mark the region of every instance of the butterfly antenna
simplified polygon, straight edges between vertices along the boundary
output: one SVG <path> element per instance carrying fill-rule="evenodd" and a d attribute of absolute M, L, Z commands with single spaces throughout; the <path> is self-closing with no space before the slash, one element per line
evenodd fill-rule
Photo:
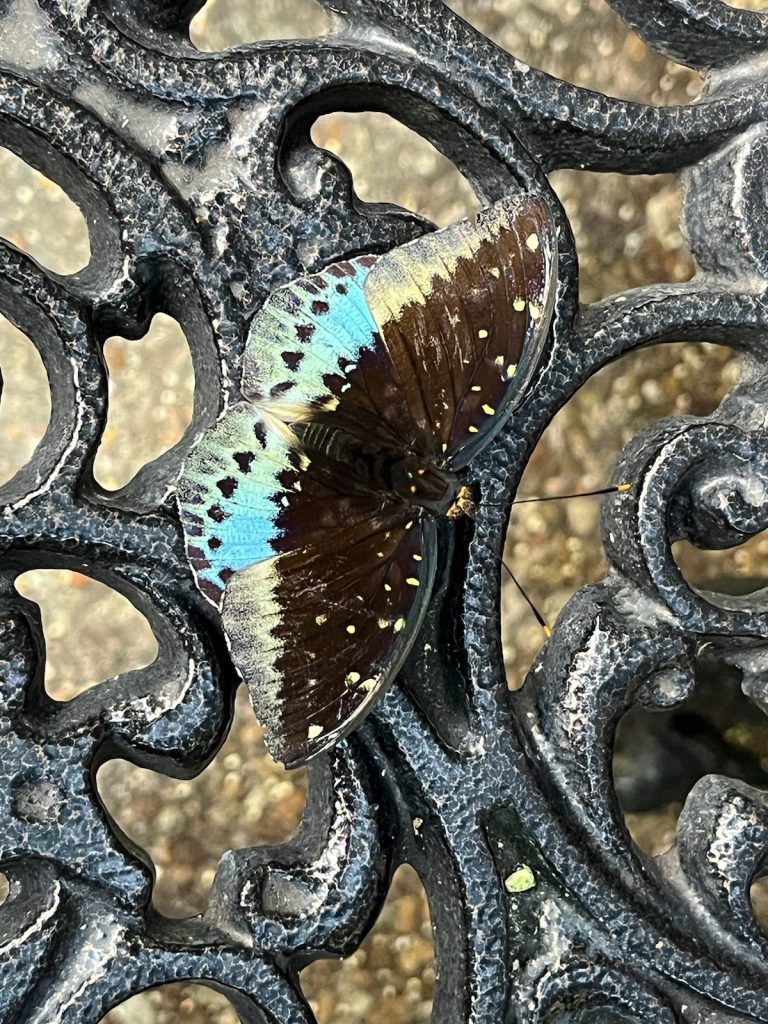
<path fill-rule="evenodd" d="M 547 638 L 551 636 L 552 630 L 529 596 L 526 592 L 505 561 L 502 558 L 502 565 L 518 590 L 527 603 Z"/>
<path fill-rule="evenodd" d="M 577 492 L 569 494 L 551 496 L 524 498 L 513 501 L 511 505 L 558 500 L 564 500 L 573 498 L 598 496 L 615 493 L 625 493 L 631 489 L 632 483 L 621 483 L 621 484 L 586 492 Z M 502 565 L 517 589 L 528 605 L 547 638 L 551 636 L 552 630 L 529 596 L 504 560 L 502 558 Z M 476 518 L 474 506 L 461 509 L 472 519 Z"/>
<path fill-rule="evenodd" d="M 586 492 L 578 492 L 567 494 L 538 497 L 533 497 L 514 500 L 511 504 L 516 505 L 528 503 L 541 502 L 570 499 L 575 498 L 597 496 L 614 493 L 624 493 L 630 490 L 633 484 L 629 483 L 623 483 L 618 485 Z"/>
<path fill-rule="evenodd" d="M 615 493 L 625 493 L 631 489 L 631 483 L 624 483 L 617 485 L 586 492 L 577 492 L 569 494 L 546 497 L 535 497 L 519 499 L 512 502 L 513 505 L 554 500 L 563 500 L 580 497 L 598 496 Z M 551 636 L 551 628 L 546 621 L 507 564 L 502 559 L 502 564 L 517 589 L 528 605 L 547 638 Z"/>

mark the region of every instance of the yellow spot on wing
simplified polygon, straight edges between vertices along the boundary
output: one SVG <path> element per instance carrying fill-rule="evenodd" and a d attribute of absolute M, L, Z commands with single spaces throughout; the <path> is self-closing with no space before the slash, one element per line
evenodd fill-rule
<path fill-rule="evenodd" d="M 414 560 L 418 561 L 422 561 L 422 556 L 419 554 L 414 554 L 413 556 Z"/>
<path fill-rule="evenodd" d="M 478 336 L 480 339 L 484 339 L 488 337 L 488 331 L 485 329 L 480 329 L 478 332 Z"/>
<path fill-rule="evenodd" d="M 323 727 L 320 725 L 314 724 L 309 726 L 307 735 L 310 740 L 314 739 L 320 736 L 323 731 Z"/>
<path fill-rule="evenodd" d="M 317 625 L 323 625 L 327 620 L 327 615 L 321 614 L 316 616 L 315 621 Z"/>
<path fill-rule="evenodd" d="M 391 620 L 380 618 L 378 621 L 378 625 L 380 629 L 388 628 L 391 624 Z"/>
<path fill-rule="evenodd" d="M 406 583 L 409 585 L 418 587 L 420 584 L 419 585 L 419 580 L 413 577 L 411 577 L 406 579 Z"/>
<path fill-rule="evenodd" d="M 480 385 L 475 385 L 471 387 L 471 391 L 475 392 L 479 392 L 482 390 Z"/>
<path fill-rule="evenodd" d="M 517 364 L 510 364 L 507 368 L 507 377 L 510 379 L 514 377 L 516 373 L 517 368 Z"/>
<path fill-rule="evenodd" d="M 538 320 L 541 316 L 542 312 L 542 308 L 533 302 L 529 302 L 528 305 L 529 309 L 529 313 L 532 320 Z"/>
<path fill-rule="evenodd" d="M 531 233 L 526 240 L 526 246 L 530 251 L 535 252 L 539 247 L 539 239 L 537 233 Z"/>
<path fill-rule="evenodd" d="M 513 307 L 515 311 L 522 312 L 525 308 L 525 301 L 522 297 L 517 297 L 513 302 Z"/>
<path fill-rule="evenodd" d="M 494 415 L 496 409 L 487 404 L 482 405 L 482 410 L 488 415 Z"/>
<path fill-rule="evenodd" d="M 362 676 L 357 672 L 353 671 L 348 674 L 346 678 L 346 681 L 352 684 L 358 683 Z"/>
<path fill-rule="evenodd" d="M 478 432 L 478 428 L 474 425 L 470 425 L 468 429 L 470 433 L 476 433 Z"/>
<path fill-rule="evenodd" d="M 350 634 L 354 634 L 356 631 L 356 627 L 353 625 L 349 625 L 346 627 L 346 631 Z"/>
<path fill-rule="evenodd" d="M 368 692 L 370 692 L 375 688 L 376 684 L 376 679 L 370 678 L 360 683 L 360 688 Z"/>
<path fill-rule="evenodd" d="M 400 632 L 404 628 L 405 624 L 405 619 L 401 617 L 396 620 L 394 627 L 394 632 Z"/>

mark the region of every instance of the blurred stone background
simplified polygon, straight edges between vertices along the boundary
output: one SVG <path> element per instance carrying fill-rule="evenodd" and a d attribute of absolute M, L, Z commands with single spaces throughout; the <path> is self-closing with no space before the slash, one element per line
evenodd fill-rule
<path fill-rule="evenodd" d="M 214 763 L 195 781 L 174 781 L 118 760 L 102 768 L 98 782 L 105 803 L 124 831 L 150 853 L 157 869 L 155 904 L 166 914 L 183 917 L 203 910 L 218 858 L 228 848 L 276 842 L 291 835 L 301 816 L 305 791 L 304 772 L 286 773 L 265 754 L 257 725 L 242 699 L 230 735 Z M 546 495 L 600 487 L 608 480 L 621 447 L 643 426 L 671 413 L 707 414 L 734 383 L 739 369 L 727 351 L 714 345 L 686 343 L 633 355 L 597 374 L 553 421 L 530 463 L 519 494 Z M 649 51 L 600 0 L 454 0 L 448 5 L 520 59 L 579 85 L 656 105 L 691 102 L 701 88 L 697 75 Z M 588 303 L 620 290 L 659 281 L 684 281 L 694 270 L 678 225 L 680 191 L 676 178 L 562 171 L 551 176 L 576 233 L 581 267 L 581 299 Z M 418 1024 L 429 1019 L 434 973 L 428 908 L 419 880 L 411 868 L 399 870 L 381 917 L 359 951 L 342 964 L 324 960 L 302 972 L 302 984 L 321 1024 Z M 94 470 L 105 488 L 122 487 L 144 463 L 176 443 L 189 421 L 194 383 L 187 342 L 175 321 L 159 314 L 144 340 L 110 339 L 104 350 L 110 376 L 110 416 Z M 117 593 L 77 573 L 41 569 L 21 576 L 17 588 L 41 606 L 48 647 L 46 685 L 54 697 L 64 701 L 115 673 L 151 663 L 157 648 L 145 619 Z M 350 167 L 361 199 L 394 202 L 443 225 L 478 207 L 470 187 L 451 164 L 415 134 L 383 114 L 335 114 L 319 119 L 312 133 L 317 144 L 333 151 Z M 513 513 L 506 552 L 516 574 L 551 623 L 573 591 L 604 574 L 596 500 L 522 506 Z M 0 148 L 0 233 L 56 273 L 72 273 L 87 264 L 90 251 L 83 217 L 61 189 Z M 45 374 L 32 340 L 0 318 L 0 363 L 4 386 L 0 408 L 0 483 L 26 461 L 45 431 L 50 409 Z M 200 51 L 215 51 L 261 39 L 310 36 L 327 30 L 327 18 L 312 0 L 210 0 L 192 23 L 191 40 Z M 175 985 L 138 996 L 108 1015 L 109 1024 L 232 1024 L 239 1018 L 224 998 L 199 986 Z M 768 541 L 760 538 L 734 552 L 704 555 L 679 546 L 680 563 L 695 583 L 757 576 L 768 552 Z M 509 686 L 518 687 L 542 636 L 517 591 L 503 591 L 504 645 Z M 627 818 L 636 841 L 653 854 L 670 845 L 679 804 Z M 762 756 L 768 756 L 768 733 L 750 739 Z"/>

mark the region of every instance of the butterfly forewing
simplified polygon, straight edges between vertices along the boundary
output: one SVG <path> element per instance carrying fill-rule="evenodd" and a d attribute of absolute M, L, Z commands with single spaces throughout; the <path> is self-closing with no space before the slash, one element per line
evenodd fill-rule
<path fill-rule="evenodd" d="M 288 765 L 298 765 L 344 736 L 366 713 L 394 677 L 413 642 L 429 597 L 435 568 L 436 532 L 433 517 L 417 500 L 419 469 L 407 490 L 396 466 L 461 468 L 489 442 L 519 396 L 546 334 L 552 302 L 555 246 L 549 215 L 541 199 L 519 197 L 501 201 L 478 218 L 426 236 L 381 257 L 359 257 L 278 289 L 254 318 L 246 348 L 242 384 L 244 401 L 230 409 L 202 439 L 186 461 L 178 493 L 188 553 L 200 589 L 220 608 L 234 662 L 247 684 L 273 754 Z"/>
<path fill-rule="evenodd" d="M 534 197 L 518 197 L 500 202 L 471 224 L 465 221 L 396 249 L 379 259 L 364 282 L 365 296 L 392 360 L 407 384 L 410 406 L 416 412 L 430 456 L 451 462 L 453 468 L 463 468 L 500 428 L 535 365 L 548 328 L 554 294 L 555 249 L 550 215 L 543 201 Z"/>

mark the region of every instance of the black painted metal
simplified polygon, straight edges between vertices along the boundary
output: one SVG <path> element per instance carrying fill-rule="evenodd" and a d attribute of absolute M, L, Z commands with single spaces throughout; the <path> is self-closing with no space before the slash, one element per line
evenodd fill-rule
<path fill-rule="evenodd" d="M 38 342 L 51 381 L 52 425 L 30 464 L 2 489 L 0 601 L 0 868 L 11 878 L 11 895 L 0 911 L 0 1021 L 92 1022 L 129 995 L 165 981 L 197 978 L 226 992 L 245 1021 L 310 1021 L 295 972 L 320 952 L 351 952 L 381 906 L 391 871 L 406 858 L 418 869 L 429 894 L 439 967 L 434 1019 L 440 1022 L 768 1021 L 766 939 L 752 915 L 747 891 L 768 850 L 766 796 L 743 782 L 712 774 L 696 784 L 686 804 L 673 851 L 653 862 L 631 845 L 610 777 L 617 721 L 632 705 L 673 706 L 687 694 L 703 657 L 739 682 L 757 705 L 766 701 L 765 596 L 731 599 L 691 591 L 671 558 L 670 541 L 684 536 L 708 548 L 735 544 L 764 528 L 768 516 L 766 148 L 768 15 L 735 10 L 715 0 L 611 0 L 653 46 L 705 73 L 705 96 L 687 107 L 651 108 L 586 92 L 519 64 L 434 0 L 323 0 L 335 32 L 321 41 L 269 42 L 214 57 L 195 52 L 186 40 L 186 24 L 200 3 L 99 0 L 1 0 L 0 5 L 0 140 L 68 189 L 88 218 L 94 259 L 82 274 L 58 279 L 7 244 L 1 250 L 0 308 Z M 274 285 L 350 253 L 385 250 L 428 228 L 417 217 L 355 201 L 345 168 L 310 143 L 309 128 L 318 114 L 344 109 L 383 109 L 422 133 L 451 158 L 488 202 L 516 181 L 551 193 L 544 173 L 557 167 L 684 172 L 686 227 L 700 271 L 691 283 L 643 288 L 590 308 L 578 308 L 574 243 L 562 212 L 559 301 L 552 347 L 537 388 L 479 468 L 481 483 L 496 500 L 509 501 L 535 441 L 554 413 L 597 368 L 640 345 L 687 338 L 719 341 L 744 353 L 742 382 L 711 418 L 665 420 L 639 435 L 623 455 L 620 476 L 638 481 L 630 496 L 605 503 L 604 532 L 610 575 L 571 600 L 520 694 L 506 691 L 499 641 L 496 561 L 505 530 L 501 510 L 485 507 L 471 539 L 463 536 L 402 680 L 363 729 L 311 773 L 310 805 L 301 839 L 288 849 L 231 852 L 221 862 L 209 911 L 199 919 L 169 923 L 149 910 L 151 870 L 115 833 L 95 797 L 95 770 L 117 753 L 170 774 L 193 775 L 215 754 L 227 726 L 235 683 L 217 624 L 190 582 L 170 487 L 194 435 L 213 421 L 237 371 L 248 319 Z M 194 352 L 197 386 L 194 422 L 184 440 L 114 496 L 101 492 L 90 465 L 105 421 L 106 382 L 99 344 L 110 333 L 138 334 L 158 309 L 179 318 Z M 127 595 L 150 619 L 162 652 L 154 665 L 57 705 L 42 691 L 40 619 L 11 587 L 15 574 L 33 566 L 83 567 Z M 537 885 L 509 893 L 503 881 L 522 862 L 532 866 Z M 444 622 L 446 605 L 463 607 L 464 635 L 459 646 Z"/>

